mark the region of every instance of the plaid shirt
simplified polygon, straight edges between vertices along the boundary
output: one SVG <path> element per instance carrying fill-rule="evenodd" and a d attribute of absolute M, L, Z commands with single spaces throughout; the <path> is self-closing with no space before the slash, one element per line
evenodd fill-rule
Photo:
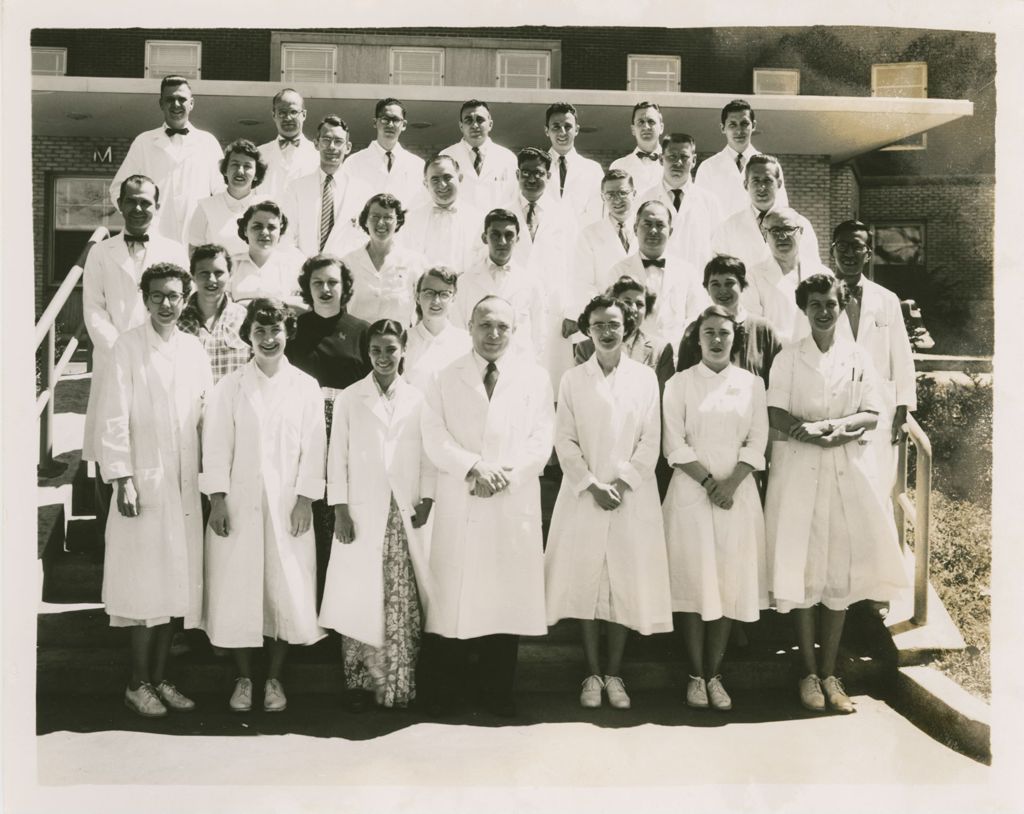
<path fill-rule="evenodd" d="M 197 294 L 193 294 L 181 313 L 177 326 L 183 331 L 198 337 L 209 357 L 214 381 L 215 383 L 228 374 L 247 363 L 252 355 L 252 348 L 239 338 L 239 329 L 246 315 L 246 308 L 240 304 L 233 301 L 225 294 L 211 331 L 206 329 L 197 301 Z"/>

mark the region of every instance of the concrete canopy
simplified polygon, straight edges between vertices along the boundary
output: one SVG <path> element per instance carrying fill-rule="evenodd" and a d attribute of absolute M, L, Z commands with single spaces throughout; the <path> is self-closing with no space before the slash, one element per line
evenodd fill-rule
<path fill-rule="evenodd" d="M 316 121 L 329 112 L 338 112 L 349 124 L 356 150 L 373 139 L 373 106 L 380 97 L 397 96 L 406 105 L 409 126 L 402 140 L 407 146 L 451 144 L 461 138 L 457 126 L 460 103 L 473 97 L 487 100 L 494 118 L 498 144 L 549 146 L 543 130 L 545 108 L 554 101 L 570 101 L 577 107 L 583 131 L 577 143 L 582 152 L 628 150 L 633 142 L 628 129 L 632 105 L 644 98 L 659 103 L 666 121 L 666 132 L 690 132 L 701 151 L 719 150 L 723 142 L 719 124 L 720 107 L 740 94 L 679 93 L 647 93 L 561 89 L 529 90 L 516 89 L 339 84 L 300 84 L 295 86 L 305 97 L 308 112 L 306 134 L 311 137 Z M 974 104 L 965 100 L 866 97 L 745 95 L 758 114 L 757 148 L 769 153 L 829 155 L 834 164 L 972 114 Z M 33 134 L 95 138 L 129 136 L 161 124 L 157 82 L 153 79 L 33 76 Z M 223 143 L 239 136 L 263 143 L 276 134 L 270 116 L 270 99 L 283 85 L 275 82 L 197 80 L 191 83 L 197 100 L 192 118 L 197 126 L 215 133 Z"/>

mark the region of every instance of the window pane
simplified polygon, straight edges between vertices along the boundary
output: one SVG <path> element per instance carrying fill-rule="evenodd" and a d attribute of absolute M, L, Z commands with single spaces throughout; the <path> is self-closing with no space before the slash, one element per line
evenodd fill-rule
<path fill-rule="evenodd" d="M 391 60 L 390 83 L 395 84 L 434 86 L 443 86 L 443 51 L 437 50 L 393 48 L 391 52 Z"/>
<path fill-rule="evenodd" d="M 112 178 L 80 178 L 69 177 L 56 179 L 54 199 L 55 208 L 53 222 L 55 231 L 91 231 L 103 225 L 112 232 L 120 231 L 123 227 L 123 221 L 119 212 L 109 199 L 108 195 L 109 185 Z"/>
<path fill-rule="evenodd" d="M 901 266 L 925 265 L 924 228 L 922 224 L 912 224 L 908 225 L 884 225 L 875 227 L 874 250 L 876 264 Z"/>
<path fill-rule="evenodd" d="M 147 46 L 147 74 L 151 77 L 160 77 L 172 74 L 177 74 L 190 78 L 199 78 L 200 70 L 200 42 L 160 42 L 148 41 Z"/>
<path fill-rule="evenodd" d="M 546 52 L 498 52 L 498 67 L 497 86 L 511 88 L 525 88 L 529 89 L 546 88 L 550 86 L 550 55 Z"/>
<path fill-rule="evenodd" d="M 290 82 L 309 82 L 330 83 L 334 81 L 336 51 L 332 46 L 316 47 L 308 46 L 284 45 L 283 49 L 282 70 L 284 80 Z"/>
<path fill-rule="evenodd" d="M 673 57 L 628 56 L 629 77 L 628 88 L 634 91 L 675 91 L 679 89 L 680 59 Z"/>
<path fill-rule="evenodd" d="M 66 49 L 60 48 L 32 48 L 32 75 L 45 75 L 62 76 L 66 74 Z"/>

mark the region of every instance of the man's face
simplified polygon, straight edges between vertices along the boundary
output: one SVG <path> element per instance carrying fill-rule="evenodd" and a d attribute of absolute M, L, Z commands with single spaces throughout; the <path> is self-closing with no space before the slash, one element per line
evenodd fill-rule
<path fill-rule="evenodd" d="M 293 138 L 299 135 L 302 131 L 306 115 L 302 98 L 296 94 L 286 93 L 281 96 L 274 106 L 273 113 L 274 122 L 279 136 Z"/>
<path fill-rule="evenodd" d="M 748 167 L 746 175 L 744 185 L 752 205 L 760 211 L 770 210 L 774 205 L 778 189 L 782 187 L 775 173 L 777 168 L 771 165 L 758 164 Z"/>
<path fill-rule="evenodd" d="M 384 107 L 380 115 L 374 120 L 377 140 L 385 149 L 391 149 L 399 141 L 399 137 L 406 127 L 406 120 L 399 105 L 392 104 Z"/>
<path fill-rule="evenodd" d="M 773 212 L 764 218 L 762 225 L 762 232 L 773 255 L 778 260 L 789 260 L 798 254 L 803 228 L 800 222 L 790 215 Z"/>
<path fill-rule="evenodd" d="M 426 171 L 424 183 L 435 205 L 446 209 L 457 201 L 459 186 L 463 177 L 455 168 L 451 161 L 441 160 L 430 165 Z"/>
<path fill-rule="evenodd" d="M 339 168 L 352 147 L 344 127 L 327 124 L 323 124 L 319 131 L 316 147 L 320 155 L 320 167 L 326 173 L 331 174 Z"/>
<path fill-rule="evenodd" d="M 752 134 L 755 128 L 755 122 L 751 117 L 749 111 L 729 112 L 723 125 L 721 125 L 721 129 L 726 138 L 728 146 L 740 154 L 749 146 Z"/>
<path fill-rule="evenodd" d="M 668 183 L 670 188 L 679 188 L 689 182 L 695 158 L 695 152 L 693 144 L 670 142 L 663 152 L 664 172 L 664 178 Z"/>
<path fill-rule="evenodd" d="M 194 102 L 191 90 L 187 85 L 183 84 L 177 86 L 164 88 L 161 93 L 159 104 L 164 116 L 165 123 L 168 127 L 183 128 L 188 126 L 190 114 L 194 106 Z"/>
<path fill-rule="evenodd" d="M 469 108 L 463 111 L 460 121 L 460 129 L 464 139 L 471 147 L 479 147 L 484 143 L 492 129 L 493 123 L 490 113 L 487 108 L 479 106 L 474 108 Z"/>
<path fill-rule="evenodd" d="M 159 207 L 156 201 L 156 188 L 152 183 L 143 182 L 126 184 L 124 195 L 118 201 L 118 207 L 124 221 L 127 233 L 138 235 L 145 234 L 150 226 Z"/>
<path fill-rule="evenodd" d="M 639 240 L 639 248 L 646 257 L 658 258 L 664 253 L 671 231 L 670 218 L 667 208 L 660 204 L 646 206 L 636 219 L 635 230 Z"/>
<path fill-rule="evenodd" d="M 579 132 L 579 126 L 576 121 L 576 117 L 571 113 L 554 113 L 549 119 L 544 131 L 548 137 L 552 146 L 559 155 L 565 155 L 573 149 L 575 139 Z"/>
<path fill-rule="evenodd" d="M 515 225 L 508 221 L 497 220 L 488 225 L 482 235 L 482 242 L 488 246 L 490 260 L 496 265 L 503 266 L 509 262 L 515 245 L 518 240 L 518 231 Z"/>
<path fill-rule="evenodd" d="M 544 193 L 547 183 L 551 176 L 550 172 L 539 159 L 533 158 L 523 162 L 517 170 L 517 177 L 521 193 L 528 202 L 536 202 Z"/>
<path fill-rule="evenodd" d="M 845 229 L 838 233 L 832 246 L 831 251 L 838 274 L 843 279 L 852 284 L 856 284 L 869 265 L 872 253 L 869 243 L 869 236 L 865 231 Z"/>
<path fill-rule="evenodd" d="M 639 148 L 647 152 L 657 151 L 664 129 L 663 119 L 660 111 L 650 108 L 642 108 L 634 112 L 631 131 Z"/>
<path fill-rule="evenodd" d="M 635 189 L 630 181 L 626 179 L 617 179 L 609 181 L 602 182 L 602 197 L 609 212 L 615 220 L 621 223 L 626 221 L 631 215 L 636 194 Z"/>
<path fill-rule="evenodd" d="M 514 314 L 510 305 L 502 300 L 492 299 L 477 306 L 474 310 L 469 323 L 469 329 L 474 349 L 480 356 L 488 361 L 495 361 L 501 357 L 508 348 L 514 329 Z"/>

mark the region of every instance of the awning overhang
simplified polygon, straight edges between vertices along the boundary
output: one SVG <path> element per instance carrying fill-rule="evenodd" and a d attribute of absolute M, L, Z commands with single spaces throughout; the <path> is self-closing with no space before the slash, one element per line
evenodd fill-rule
<path fill-rule="evenodd" d="M 342 84 L 296 84 L 307 101 L 307 135 L 312 135 L 312 125 L 328 112 L 338 112 L 349 124 L 357 148 L 373 139 L 373 106 L 380 97 L 399 96 L 405 105 L 410 125 L 402 140 L 407 146 L 451 144 L 460 138 L 457 126 L 460 103 L 471 98 L 486 99 L 494 115 L 496 141 L 502 144 L 548 146 L 543 130 L 545 108 L 555 101 L 569 100 L 578 108 L 583 132 L 578 143 L 582 151 L 627 150 L 631 143 L 628 128 L 630 108 L 642 98 L 659 103 L 666 121 L 666 132 L 690 132 L 702 152 L 720 149 L 719 110 L 737 94 L 681 93 L 638 93 L 624 91 L 553 89 L 542 90 Z M 964 100 L 827 96 L 744 95 L 758 113 L 757 148 L 769 153 L 828 155 L 834 164 L 974 113 L 972 102 Z M 33 76 L 33 134 L 95 138 L 131 136 L 161 123 L 155 80 L 131 78 Z M 225 139 L 245 136 L 260 144 L 275 134 L 270 115 L 270 99 L 283 85 L 276 82 L 197 80 L 191 83 L 196 97 L 195 124 Z"/>

